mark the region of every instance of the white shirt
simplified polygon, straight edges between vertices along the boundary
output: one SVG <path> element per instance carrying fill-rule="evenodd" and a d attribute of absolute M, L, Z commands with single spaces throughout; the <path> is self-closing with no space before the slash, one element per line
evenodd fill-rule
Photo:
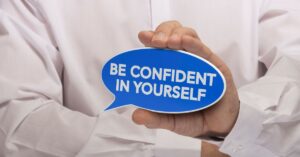
<path fill-rule="evenodd" d="M 171 149 L 161 149 L 161 139 L 165 140 L 167 135 L 170 143 L 185 143 L 184 150 L 200 147 L 197 141 L 177 136 L 182 142 L 173 139 L 174 135 L 159 133 L 156 139 L 154 131 L 134 124 L 131 120 L 132 108 L 124 108 L 114 111 L 102 112 L 112 101 L 114 96 L 104 87 L 99 74 L 104 63 L 119 52 L 143 46 L 137 39 L 138 31 L 153 29 L 162 22 L 168 20 L 178 20 L 184 25 L 195 29 L 203 42 L 222 58 L 232 71 L 235 83 L 239 88 L 241 107 L 237 122 L 232 131 L 221 146 L 222 151 L 234 157 L 272 157 L 276 156 L 297 157 L 300 153 L 300 66 L 300 0 L 238 0 L 226 1 L 204 0 L 88 0 L 83 1 L 65 0 L 0 0 L 0 156 L 44 157 L 63 156 L 81 156 L 88 157 L 93 156 L 110 157 L 121 156 L 140 157 L 161 156 L 177 156 L 181 154 Z M 191 150 L 191 156 L 200 156 Z"/>

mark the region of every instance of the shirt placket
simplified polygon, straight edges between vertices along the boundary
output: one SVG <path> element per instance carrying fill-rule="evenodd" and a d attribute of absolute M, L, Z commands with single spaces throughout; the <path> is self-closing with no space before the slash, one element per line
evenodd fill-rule
<path fill-rule="evenodd" d="M 170 0 L 149 0 L 150 4 L 151 25 L 152 29 L 153 30 L 161 23 L 165 21 L 171 20 L 170 4 Z"/>

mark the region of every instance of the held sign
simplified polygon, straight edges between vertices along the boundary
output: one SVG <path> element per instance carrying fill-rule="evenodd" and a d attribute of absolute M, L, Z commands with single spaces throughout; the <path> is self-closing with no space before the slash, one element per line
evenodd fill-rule
<path fill-rule="evenodd" d="M 224 77 L 220 71 L 213 65 L 202 58 L 187 52 L 167 49 L 145 48 L 123 52 L 111 59 L 104 65 L 102 71 L 102 79 L 105 85 L 115 96 L 115 101 L 104 110 L 109 110 L 128 105 L 132 105 L 155 112 L 164 113 L 186 113 L 201 110 L 211 106 L 221 99 L 225 92 L 226 86 Z"/>

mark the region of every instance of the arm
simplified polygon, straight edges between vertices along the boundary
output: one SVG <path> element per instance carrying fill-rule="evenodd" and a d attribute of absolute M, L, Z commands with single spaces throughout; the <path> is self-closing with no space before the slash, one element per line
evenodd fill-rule
<path fill-rule="evenodd" d="M 228 136 L 221 148 L 221 150 L 233 156 L 263 156 L 276 156 L 295 157 L 300 155 L 299 146 L 300 142 L 299 133 L 300 95 L 300 19 L 300 1 L 279 1 L 267 0 L 262 8 L 260 22 L 259 26 L 260 30 L 260 54 L 259 59 L 266 66 L 268 70 L 264 77 L 250 84 L 239 89 L 239 93 L 241 104 L 240 114 L 237 122 L 234 128 Z"/>
<path fill-rule="evenodd" d="M 120 156 L 151 156 L 153 152 L 151 148 L 154 142 L 153 133 L 141 127 L 136 127 L 130 119 L 131 111 L 125 109 L 122 113 L 114 112 L 98 115 L 90 115 L 66 108 L 63 103 L 63 86 L 61 82 L 62 76 L 63 66 L 57 46 L 51 34 L 52 34 L 48 24 L 42 13 L 42 8 L 38 8 L 38 1 L 34 0 L 1 0 L 0 3 L 0 156 L 14 156 L 31 157 L 35 156 L 44 157 L 55 157 L 59 156 L 68 157 L 81 156 L 86 157 L 99 156 L 103 157 Z"/>
<path fill-rule="evenodd" d="M 61 81 L 62 63 L 58 52 L 55 45 L 47 31 L 46 26 L 37 15 L 39 15 L 34 8 L 30 8 L 31 4 L 27 1 L 5 0 L 0 2 L 0 94 L 0 148 L 0 156 L 17 156 L 21 154 L 25 156 L 60 156 L 75 156 L 88 140 L 97 122 L 97 118 L 67 109 L 62 104 L 62 86 Z"/>

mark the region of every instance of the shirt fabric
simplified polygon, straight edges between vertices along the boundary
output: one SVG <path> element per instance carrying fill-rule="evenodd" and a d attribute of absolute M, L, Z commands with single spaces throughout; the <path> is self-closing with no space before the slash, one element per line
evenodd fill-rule
<path fill-rule="evenodd" d="M 170 156 L 184 156 L 171 149 L 163 149 L 162 143 L 167 140 L 171 143 L 185 144 L 176 149 L 184 151 L 185 156 L 199 156 L 200 141 L 195 140 L 160 131 L 156 135 L 155 131 L 134 124 L 131 119 L 133 107 L 127 107 L 107 112 L 103 111 L 114 99 L 112 94 L 105 88 L 100 76 L 101 70 L 106 61 L 119 52 L 144 46 L 137 40 L 138 31 L 155 29 L 161 22 L 168 20 L 177 20 L 185 26 L 193 28 L 197 31 L 202 41 L 224 60 L 231 70 L 238 89 L 241 104 L 239 116 L 236 125 L 220 146 L 220 150 L 232 156 L 247 157 L 259 156 L 268 157 L 295 157 L 300 155 L 300 122 L 300 15 L 300 0 L 233 0 L 229 1 L 199 0 L 93 0 L 0 0 L 0 156 L 45 157 L 61 156 L 66 157 L 80 156 L 89 157 L 95 156 L 108 157 L 128 156 L 133 157 Z"/>

